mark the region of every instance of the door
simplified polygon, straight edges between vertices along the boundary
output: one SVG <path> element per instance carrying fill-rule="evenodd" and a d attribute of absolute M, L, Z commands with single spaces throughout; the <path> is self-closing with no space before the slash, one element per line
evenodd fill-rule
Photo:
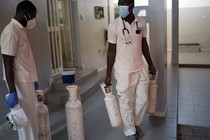
<path fill-rule="evenodd" d="M 69 4 L 69 0 L 47 0 L 47 4 L 48 22 L 48 27 L 49 41 L 51 54 L 52 70 L 53 76 L 60 74 L 63 70 L 64 69 L 70 68 L 74 67 L 74 63 L 72 49 L 72 41 L 71 30 L 72 30 L 70 22 L 70 16 L 69 11 L 70 13 Z"/>
<path fill-rule="evenodd" d="M 62 52 L 63 66 L 64 70 L 70 68 L 74 67 L 74 60 L 72 48 L 72 33 L 71 20 L 71 16 L 70 11 L 71 11 L 70 7 L 69 0 L 58 0 L 58 13 L 59 23 L 61 38 Z"/>
<path fill-rule="evenodd" d="M 61 37 L 59 25 L 57 13 L 57 8 L 58 4 L 57 0 L 47 0 L 47 4 L 48 22 L 48 30 L 49 40 L 51 56 L 52 70 L 52 72 L 53 76 L 54 76 L 62 72 L 63 68 L 62 57 L 61 40 Z"/>

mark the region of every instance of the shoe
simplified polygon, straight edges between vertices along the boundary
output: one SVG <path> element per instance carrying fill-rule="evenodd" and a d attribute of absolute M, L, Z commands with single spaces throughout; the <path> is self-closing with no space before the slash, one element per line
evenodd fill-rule
<path fill-rule="evenodd" d="M 127 140 L 138 140 L 138 138 L 137 134 L 132 135 L 128 136 L 127 135 Z"/>
<path fill-rule="evenodd" d="M 138 126 L 135 126 L 136 130 L 136 135 L 139 135 L 137 136 L 142 137 L 144 135 L 144 131 Z"/>

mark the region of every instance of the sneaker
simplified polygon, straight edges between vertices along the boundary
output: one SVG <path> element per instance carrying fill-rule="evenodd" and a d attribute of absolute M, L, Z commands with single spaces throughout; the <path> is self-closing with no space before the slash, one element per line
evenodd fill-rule
<path fill-rule="evenodd" d="M 139 135 L 137 136 L 142 137 L 144 134 L 143 130 L 138 126 L 135 126 L 136 130 L 136 135 Z"/>
<path fill-rule="evenodd" d="M 127 135 L 127 140 L 138 140 L 138 138 L 136 134 L 128 136 Z"/>

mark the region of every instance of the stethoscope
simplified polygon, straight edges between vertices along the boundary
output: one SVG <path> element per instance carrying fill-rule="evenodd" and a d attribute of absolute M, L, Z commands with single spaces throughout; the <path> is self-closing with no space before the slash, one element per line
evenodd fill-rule
<path fill-rule="evenodd" d="M 122 32 L 124 36 L 125 35 L 125 31 L 127 31 L 128 34 L 130 34 L 129 30 L 126 28 L 124 20 L 122 18 L 124 28 L 123 28 Z M 138 22 L 136 20 L 136 34 L 140 34 L 142 29 L 140 28 L 142 27 L 138 27 Z"/>

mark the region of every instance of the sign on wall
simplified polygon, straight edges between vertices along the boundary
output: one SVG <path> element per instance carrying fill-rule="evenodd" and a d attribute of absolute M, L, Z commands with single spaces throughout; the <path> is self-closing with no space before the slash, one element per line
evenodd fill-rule
<path fill-rule="evenodd" d="M 100 19 L 104 18 L 104 8 L 99 6 L 95 6 L 94 9 L 95 13 L 95 17 L 96 19 Z"/>

